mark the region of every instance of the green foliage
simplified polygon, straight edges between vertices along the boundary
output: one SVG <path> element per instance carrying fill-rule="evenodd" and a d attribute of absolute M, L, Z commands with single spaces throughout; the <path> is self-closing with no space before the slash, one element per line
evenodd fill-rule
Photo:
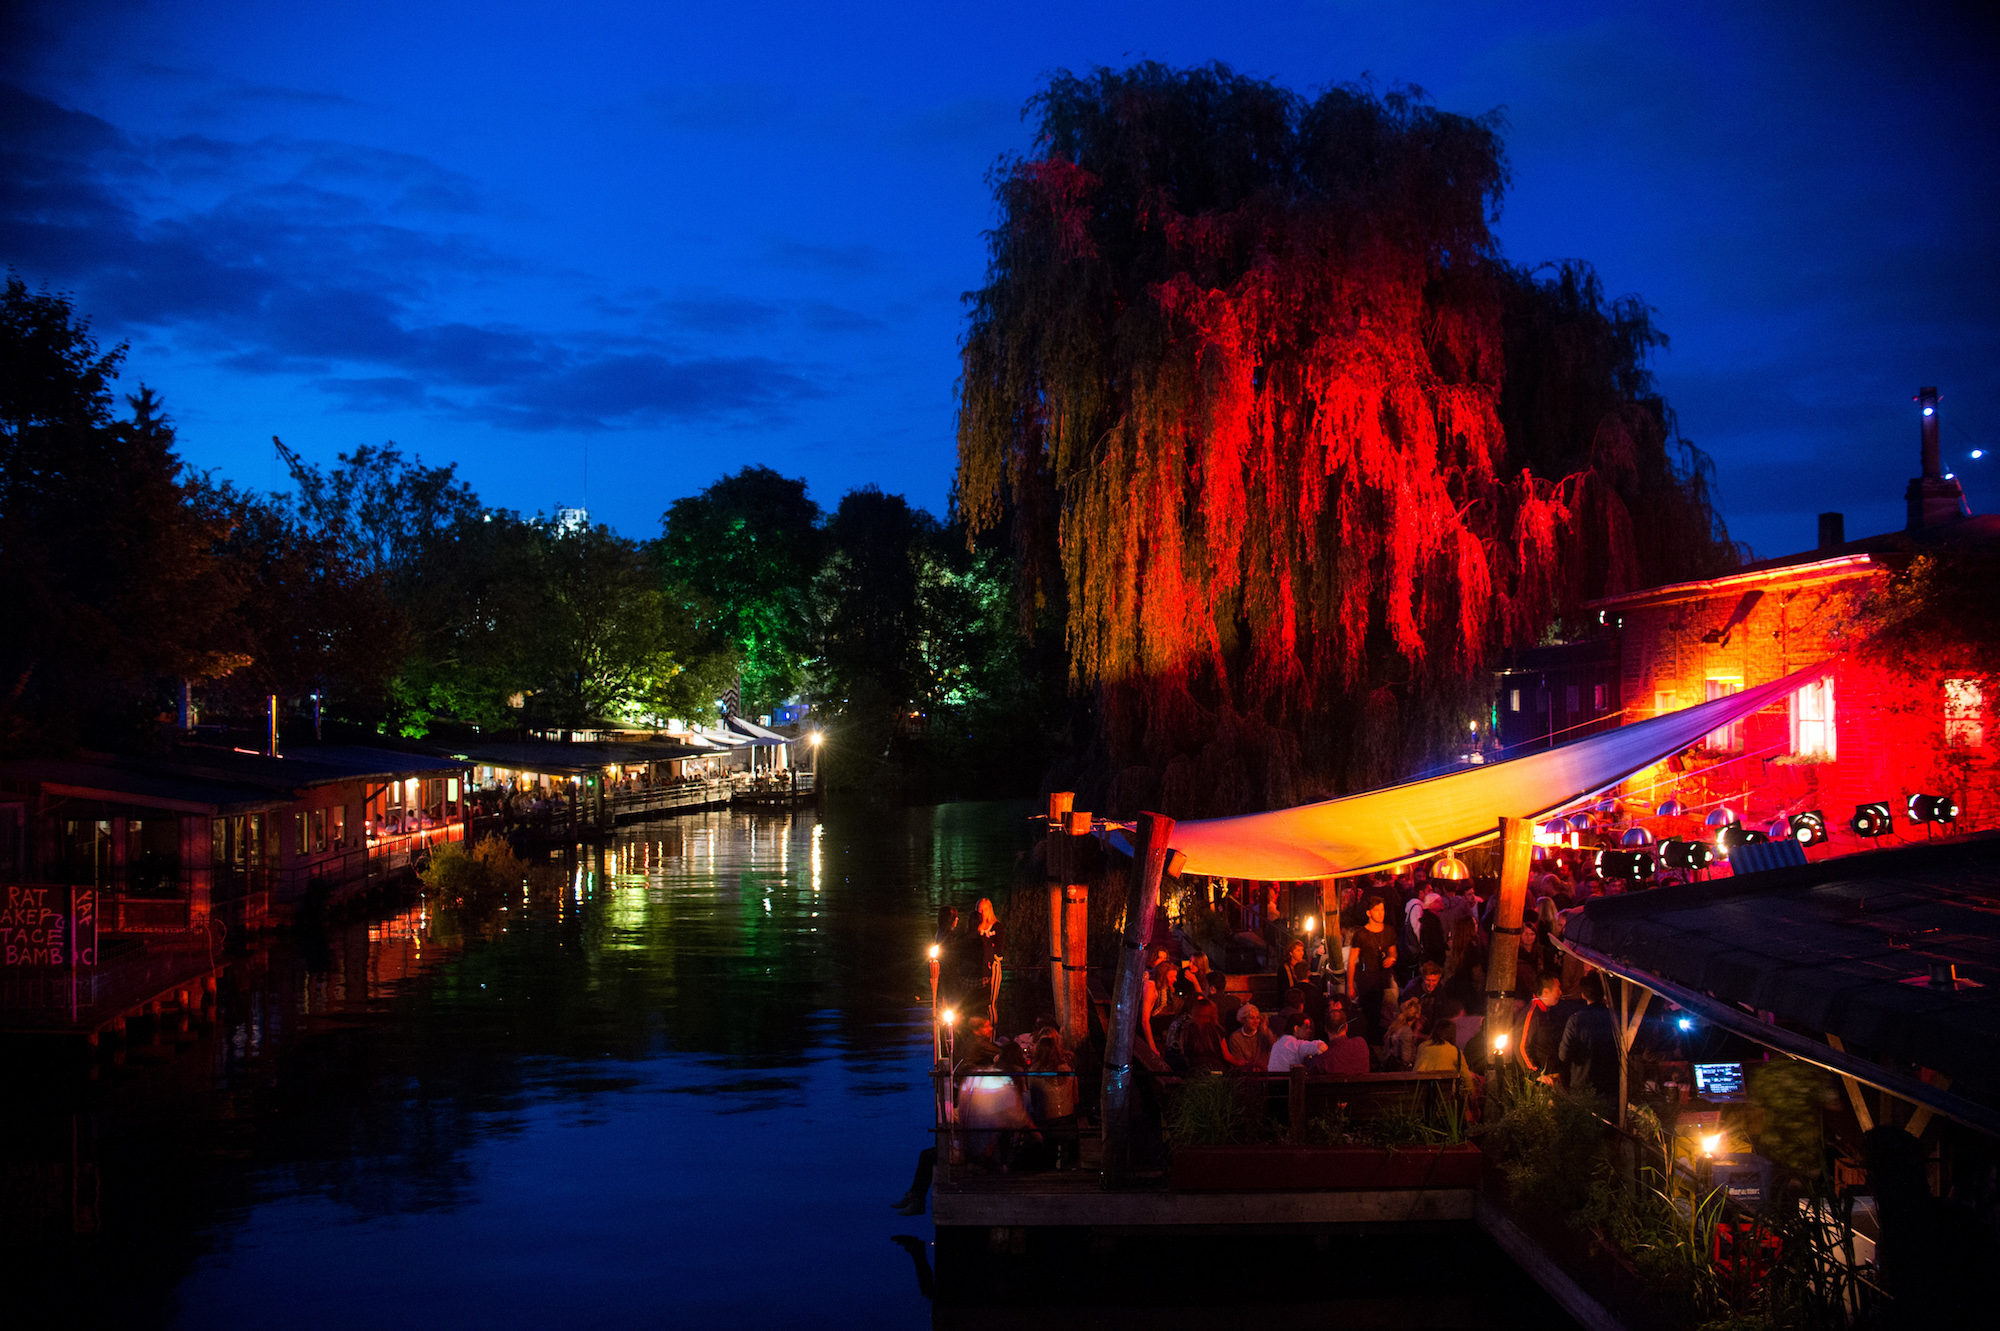
<path fill-rule="evenodd" d="M 751 466 L 718 480 L 700 494 L 675 501 L 662 517 L 662 535 L 656 546 L 663 586 L 685 588 L 703 621 L 741 660 L 743 709 L 750 714 L 765 711 L 800 690 L 806 658 L 811 654 L 811 593 L 821 557 L 820 508 L 808 497 L 805 481 L 784 477 L 767 467 Z"/>
<path fill-rule="evenodd" d="M 1261 1084 L 1253 1080 L 1208 1073 L 1188 1077 L 1165 1106 L 1164 1125 L 1173 1144 L 1194 1146 L 1244 1145 L 1267 1139 Z"/>
<path fill-rule="evenodd" d="M 1600 1123 L 1582 1103 L 1563 1093 L 1531 1085 L 1515 1098 L 1502 1116 L 1487 1128 L 1486 1139 L 1508 1183 L 1510 1200 L 1526 1213 L 1564 1221 L 1580 1212 L 1590 1199 L 1592 1188 L 1608 1165 Z"/>
<path fill-rule="evenodd" d="M 439 847 L 419 874 L 426 890 L 447 899 L 471 899 L 504 891 L 517 891 L 541 870 L 518 857 L 505 840 L 496 836 L 488 836 L 469 848 L 463 842 L 448 842 Z"/>
<path fill-rule="evenodd" d="M 1756 1143 L 1757 1152 L 1798 1180 L 1816 1179 L 1824 1170 L 1824 1115 L 1830 1084 L 1825 1073 L 1809 1064 L 1778 1056 L 1765 1064 L 1753 1065 L 1749 1078 L 1749 1092 L 1752 1102 L 1763 1110 L 1761 1131 Z"/>

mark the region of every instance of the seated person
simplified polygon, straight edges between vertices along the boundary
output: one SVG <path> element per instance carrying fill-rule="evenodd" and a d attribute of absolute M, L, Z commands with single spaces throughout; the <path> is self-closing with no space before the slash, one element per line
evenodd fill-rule
<path fill-rule="evenodd" d="M 1403 1000 L 1397 1016 L 1386 1034 L 1383 1049 L 1383 1070 L 1410 1070 L 1414 1065 L 1416 1051 L 1423 1039 L 1428 1028 L 1424 1020 L 1421 1001 L 1414 997 Z"/>
<path fill-rule="evenodd" d="M 1243 1060 L 1230 1048 L 1221 1028 L 1215 1004 L 1207 998 L 1196 999 L 1191 1008 L 1187 1026 L 1181 1031 L 1181 1048 L 1188 1074 L 1220 1073 L 1243 1064 Z"/>
<path fill-rule="evenodd" d="M 1018 1131 L 1034 1135 L 1035 1125 L 1027 1110 L 1020 1081 L 1007 1073 L 1027 1070 L 1027 1061 L 1016 1045 L 1009 1041 L 995 1062 L 977 1066 L 960 1082 L 957 1093 L 957 1122 L 963 1131 L 968 1158 L 984 1160 L 990 1157 L 1004 1171 L 1012 1157 L 1014 1136 Z"/>
<path fill-rule="evenodd" d="M 1327 1051 L 1325 1043 L 1313 1038 L 1313 1025 L 1309 1017 L 1287 1017 L 1281 1033 L 1274 1042 L 1266 1066 L 1268 1071 L 1274 1073 L 1287 1073 L 1294 1067 L 1305 1066 L 1313 1058 Z"/>
<path fill-rule="evenodd" d="M 1358 1036 L 1348 1036 L 1345 1015 L 1330 1015 L 1326 1033 L 1325 1052 L 1314 1057 L 1307 1066 L 1312 1073 L 1332 1075 L 1360 1075 L 1370 1072 L 1370 1052 L 1366 1041 Z"/>
<path fill-rule="evenodd" d="M 1247 1066 L 1254 1069 L 1268 1069 L 1269 1055 L 1274 1039 L 1266 1024 L 1263 1013 L 1254 1004 L 1246 1003 L 1237 1009 L 1236 1017 L 1238 1029 L 1228 1037 L 1229 1049 Z"/>
<path fill-rule="evenodd" d="M 1416 984 L 1404 994 L 1405 998 L 1414 999 L 1420 1003 L 1425 1020 L 1424 1029 L 1428 1030 L 1429 1023 L 1439 1014 L 1438 1007 L 1444 996 L 1443 982 L 1444 972 L 1442 965 L 1427 961 L 1420 967 Z"/>
<path fill-rule="evenodd" d="M 1421 1072 L 1454 1071 L 1458 1073 L 1462 1085 L 1468 1090 L 1476 1088 L 1477 1082 L 1455 1041 L 1456 1027 L 1452 1017 L 1441 1016 L 1433 1024 L 1429 1038 L 1417 1048 L 1413 1070 Z"/>

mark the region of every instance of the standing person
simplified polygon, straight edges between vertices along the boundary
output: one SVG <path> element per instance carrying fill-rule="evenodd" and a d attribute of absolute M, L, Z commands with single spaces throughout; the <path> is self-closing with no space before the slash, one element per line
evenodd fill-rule
<path fill-rule="evenodd" d="M 1518 1043 L 1522 1060 L 1530 1075 L 1544 1081 L 1552 1081 L 1557 1070 L 1557 1057 L 1568 1020 L 1585 1006 L 1580 1000 L 1563 998 L 1560 971 L 1548 971 L 1539 977 L 1536 997 L 1523 1015 L 1521 1036 Z"/>
<path fill-rule="evenodd" d="M 1615 1020 L 1605 1005 L 1604 985 L 1601 973 L 1593 970 L 1582 978 L 1579 991 L 1586 1006 L 1569 1018 L 1558 1046 L 1557 1061 L 1563 1071 L 1564 1084 L 1573 1092 L 1588 1090 L 1615 1110 L 1619 1091 L 1621 1054 Z"/>
<path fill-rule="evenodd" d="M 1076 1167 L 1080 1143 L 1077 1134 L 1077 1083 L 1074 1075 L 1046 1075 L 1030 1078 L 1031 1115 L 1045 1136 L 1053 1139 L 1055 1168 L 1061 1170 Z M 1029 1071 L 1044 1074 L 1069 1074 L 1073 1068 L 1055 1033 L 1051 1032 L 1037 1039 Z"/>
<path fill-rule="evenodd" d="M 980 947 L 989 1018 L 997 1022 L 997 1004 L 1001 983 L 1003 957 L 1000 925 L 990 899 L 982 897 L 977 904 L 976 934 Z"/>
<path fill-rule="evenodd" d="M 1366 923 L 1356 931 L 1347 974 L 1347 996 L 1358 1005 L 1357 1014 L 1370 1044 L 1380 1039 L 1384 995 L 1391 981 L 1390 972 L 1397 960 L 1396 933 L 1386 925 L 1386 904 L 1380 895 L 1370 895 L 1365 902 Z"/>

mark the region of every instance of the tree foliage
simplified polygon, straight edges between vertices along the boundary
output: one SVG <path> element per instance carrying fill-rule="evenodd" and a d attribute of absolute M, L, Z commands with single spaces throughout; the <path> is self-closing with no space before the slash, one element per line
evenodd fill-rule
<path fill-rule="evenodd" d="M 744 711 L 766 710 L 800 690 L 810 639 L 812 585 L 821 558 L 820 508 L 808 497 L 805 481 L 782 476 L 766 466 L 748 466 L 713 483 L 698 495 L 676 500 L 662 516 L 662 536 L 655 547 L 663 581 L 691 592 L 691 607 L 740 657 Z"/>
<path fill-rule="evenodd" d="M 959 495 L 970 529 L 1011 531 L 1025 613 L 1062 604 L 1072 687 L 1095 700 L 1100 777 L 1137 765 L 1185 794 L 1217 788 L 1230 764 L 1254 768 L 1227 799 L 1251 806 L 1296 796 L 1301 776 L 1340 787 L 1387 779 L 1462 729 L 1474 682 L 1493 655 L 1589 597 L 1728 562 L 1731 553 L 1709 506 L 1699 457 L 1674 441 L 1643 364 L 1660 337 L 1637 301 L 1606 303 L 1588 270 L 1572 265 L 1547 279 L 1505 265 L 1489 230 L 1507 177 L 1496 121 L 1441 113 L 1416 94 L 1335 88 L 1310 101 L 1218 65 L 1178 72 L 1151 63 L 1082 77 L 1058 73 L 1035 100 L 1040 156 L 1004 164 L 994 180 L 1002 215 L 964 345 L 959 444 Z M 1209 764 L 1171 780 L 1174 762 Z"/>
<path fill-rule="evenodd" d="M 191 483 L 175 450 L 173 426 L 147 388 L 127 398 L 129 417 L 115 416 L 111 389 L 125 348 L 102 352 L 66 297 L 28 289 L 11 275 L 0 298 L 0 586 L 7 590 L 6 630 L 0 633 L 0 745 L 11 749 L 119 742 L 152 722 L 165 704 L 164 681 L 206 677 L 228 669 L 242 648 L 233 614 L 240 595 L 240 571 L 209 556 L 220 526 L 189 502 Z"/>

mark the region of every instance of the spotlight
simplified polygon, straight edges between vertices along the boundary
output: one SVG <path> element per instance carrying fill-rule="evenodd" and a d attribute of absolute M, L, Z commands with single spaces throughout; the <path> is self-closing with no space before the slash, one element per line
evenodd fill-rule
<path fill-rule="evenodd" d="M 1620 841 L 1621 846 L 1628 848 L 1636 848 L 1643 847 L 1653 844 L 1655 839 L 1652 833 L 1644 827 L 1635 826 L 1627 829 L 1622 835 Z"/>
<path fill-rule="evenodd" d="M 1824 843 L 1829 839 L 1824 813 L 1818 810 L 1811 810 L 1792 815 L 1788 820 L 1790 835 L 1804 848 Z"/>
<path fill-rule="evenodd" d="M 1598 852 L 1595 858 L 1596 872 L 1600 878 L 1639 881 L 1653 876 L 1656 866 L 1654 854 L 1641 850 L 1606 850 Z"/>
<path fill-rule="evenodd" d="M 1714 828 L 1724 828 L 1736 824 L 1740 821 L 1738 815 L 1732 810 L 1726 806 L 1718 806 L 1707 814 L 1704 820 L 1705 827 Z"/>
<path fill-rule="evenodd" d="M 1782 815 L 1772 821 L 1766 829 L 1766 835 L 1774 841 L 1787 839 L 1791 838 L 1791 826 L 1788 819 Z"/>
<path fill-rule="evenodd" d="M 1747 844 L 1761 843 L 1770 840 L 1765 833 L 1754 829 L 1746 828 L 1735 822 L 1721 830 L 1717 837 L 1717 845 L 1722 857 L 1726 859 L 1734 848 Z"/>
<path fill-rule="evenodd" d="M 1657 811 L 1657 817 L 1681 817 L 1686 815 L 1685 805 L 1677 799 L 1669 798 L 1660 804 Z"/>
<path fill-rule="evenodd" d="M 1692 1031 L 1694 1025 L 1693 1018 L 1683 1015 L 1676 1020 L 1677 1029 L 1684 1033 Z"/>
<path fill-rule="evenodd" d="M 1893 833 L 1893 816 L 1888 802 L 1871 802 L 1857 805 L 1849 824 L 1857 837 L 1878 838 Z"/>
<path fill-rule="evenodd" d="M 1915 794 L 1909 798 L 1907 808 L 1911 823 L 1951 823 L 1957 820 L 1960 810 L 1956 801 L 1947 796 L 1926 794 Z"/>
<path fill-rule="evenodd" d="M 1714 849 L 1706 842 L 1681 839 L 1673 839 L 1660 843 L 1659 849 L 1662 861 L 1671 868 L 1694 871 L 1707 868 L 1713 861 L 1715 854 Z"/>

